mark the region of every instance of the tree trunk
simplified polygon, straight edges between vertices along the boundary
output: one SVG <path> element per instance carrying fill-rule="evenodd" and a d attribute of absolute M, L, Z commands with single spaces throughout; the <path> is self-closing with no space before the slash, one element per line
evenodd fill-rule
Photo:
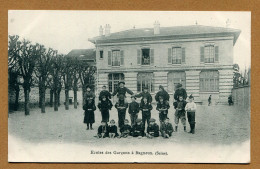
<path fill-rule="evenodd" d="M 59 98 L 57 89 L 55 89 L 54 92 L 54 111 L 58 111 L 58 100 Z"/>
<path fill-rule="evenodd" d="M 46 89 L 44 85 L 41 90 L 41 113 L 45 113 L 45 95 Z"/>
<path fill-rule="evenodd" d="M 74 91 L 74 108 L 77 109 L 77 90 L 76 89 L 72 90 Z"/>
<path fill-rule="evenodd" d="M 54 94 L 53 89 L 50 89 L 50 107 L 53 107 L 53 100 Z"/>
<path fill-rule="evenodd" d="M 69 110 L 69 89 L 65 89 L 65 110 Z"/>
<path fill-rule="evenodd" d="M 25 111 L 25 115 L 30 115 L 30 110 L 29 106 L 30 102 L 29 97 L 29 93 L 30 93 L 29 89 L 25 88 L 24 91 L 25 102 L 24 105 Z"/>
<path fill-rule="evenodd" d="M 14 107 L 14 111 L 17 111 L 19 107 L 19 95 L 20 91 L 19 86 L 15 91 L 15 100 Z"/>

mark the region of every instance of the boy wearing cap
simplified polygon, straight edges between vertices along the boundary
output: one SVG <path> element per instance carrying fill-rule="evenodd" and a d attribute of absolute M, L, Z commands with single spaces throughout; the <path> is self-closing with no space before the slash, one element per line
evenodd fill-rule
<path fill-rule="evenodd" d="M 117 95 L 118 98 L 120 95 L 124 95 L 122 96 L 126 97 L 126 93 L 130 94 L 131 95 L 135 94 L 132 92 L 132 91 L 125 87 L 125 82 L 121 81 L 120 81 L 118 85 L 120 86 L 116 89 L 115 90 L 112 95 L 113 96 Z"/>
<path fill-rule="evenodd" d="M 170 97 L 167 91 L 165 91 L 163 86 L 161 84 L 159 87 L 159 90 L 155 96 L 156 103 L 157 102 L 159 102 L 159 98 L 160 96 L 164 98 L 165 101 L 169 102 L 169 99 Z"/>
<path fill-rule="evenodd" d="M 184 99 L 183 101 L 183 96 L 179 96 L 179 102 L 178 100 L 177 104 L 173 103 L 175 110 L 176 108 L 175 115 L 175 130 L 177 133 L 179 120 L 181 120 L 181 124 L 182 123 L 184 127 L 184 131 L 186 132 L 186 120 L 185 111 L 185 107 L 187 103 Z"/>
<path fill-rule="evenodd" d="M 148 138 L 159 137 L 159 127 L 155 122 L 156 120 L 152 118 L 151 117 L 149 124 L 147 128 L 147 136 Z"/>
<path fill-rule="evenodd" d="M 133 137 L 139 137 L 139 138 L 144 136 L 144 132 L 145 128 L 143 124 L 142 125 L 142 120 L 141 119 L 137 119 L 136 122 L 136 123 L 132 128 L 132 133 Z"/>
<path fill-rule="evenodd" d="M 195 120 L 196 104 L 194 102 L 194 98 L 191 94 L 189 97 L 189 102 L 186 104 L 185 109 L 187 112 L 188 121 L 190 125 L 190 129 L 191 129 L 189 133 L 195 134 Z"/>
<path fill-rule="evenodd" d="M 122 137 L 126 138 L 127 137 L 131 134 L 132 129 L 130 125 L 129 126 L 129 121 L 126 119 L 125 118 L 123 126 L 120 128 L 121 136 Z"/>
<path fill-rule="evenodd" d="M 143 92 L 142 92 L 134 96 L 138 98 L 142 97 L 141 102 L 143 102 L 143 98 L 146 97 L 148 102 L 151 103 L 152 101 L 152 97 L 150 93 L 148 92 L 148 88 L 146 85 L 143 89 Z"/>
<path fill-rule="evenodd" d="M 89 130 L 89 126 L 91 130 L 93 130 L 92 125 L 95 121 L 95 117 L 94 112 L 96 109 L 95 103 L 94 102 L 92 98 L 88 98 L 88 99 L 87 103 L 83 106 L 83 110 L 85 110 L 84 114 L 85 116 L 84 115 L 84 120 L 83 122 L 87 124 L 87 130 Z"/>
<path fill-rule="evenodd" d="M 136 121 L 136 120 L 138 117 L 139 109 L 140 111 L 139 105 L 136 101 L 136 100 L 135 96 L 131 96 L 131 98 L 132 102 L 129 104 L 129 108 L 128 111 L 130 116 L 131 122 L 131 126 L 135 125 Z"/>
<path fill-rule="evenodd" d="M 101 121 L 101 125 L 98 127 L 98 131 L 97 136 L 99 138 L 103 138 L 108 137 L 108 129 L 107 122 L 105 121 Z"/>
<path fill-rule="evenodd" d="M 111 95 L 109 91 L 106 90 L 106 86 L 104 85 L 102 88 L 102 90 L 99 95 L 99 101 L 101 101 L 104 95 L 107 99 L 111 100 L 109 99 L 111 99 Z"/>
<path fill-rule="evenodd" d="M 110 138 L 114 138 L 119 136 L 117 130 L 117 126 L 115 125 L 115 121 L 112 119 L 110 122 L 110 124 L 108 128 L 108 133 Z"/>
<path fill-rule="evenodd" d="M 167 117 L 164 121 L 161 126 L 161 131 L 160 129 L 162 137 L 167 138 L 171 137 L 173 132 L 173 127 L 171 123 L 169 122 L 169 118 Z"/>
<path fill-rule="evenodd" d="M 119 98 L 118 102 L 115 104 L 115 108 L 117 109 L 118 113 L 118 124 L 120 129 L 124 124 L 125 117 L 126 113 L 126 109 L 128 108 L 128 104 L 129 103 L 125 102 L 124 96 L 122 95 L 120 95 Z"/>
<path fill-rule="evenodd" d="M 162 96 L 159 97 L 159 102 L 157 104 L 156 110 L 160 111 L 159 112 L 159 116 L 160 124 L 162 124 L 167 117 L 168 114 L 168 110 L 170 107 L 168 102 L 164 100 Z"/>
<path fill-rule="evenodd" d="M 151 117 L 151 111 L 153 108 L 151 104 L 152 103 L 148 103 L 148 100 L 145 96 L 143 99 L 143 103 L 142 101 L 140 105 L 140 109 L 142 112 L 142 121 L 145 128 L 145 124 L 147 121 L 147 125 L 149 125 L 149 121 Z"/>
<path fill-rule="evenodd" d="M 102 117 L 102 121 L 104 121 L 109 122 L 109 115 L 110 117 L 109 111 L 113 106 L 112 102 L 108 99 L 107 98 L 104 94 L 102 97 L 102 100 L 98 103 L 98 107 L 101 112 Z"/>

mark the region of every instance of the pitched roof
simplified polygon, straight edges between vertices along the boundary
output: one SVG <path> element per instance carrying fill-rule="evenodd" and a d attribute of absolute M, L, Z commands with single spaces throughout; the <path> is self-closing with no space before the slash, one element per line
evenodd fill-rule
<path fill-rule="evenodd" d="M 179 37 L 179 38 L 187 36 L 192 37 L 190 36 L 199 37 L 203 37 L 211 35 L 220 36 L 230 35 L 234 36 L 234 45 L 241 31 L 237 29 L 220 27 L 205 26 L 199 25 L 191 25 L 189 26 L 185 26 L 165 27 L 160 27 L 160 34 L 154 34 L 154 29 L 152 28 L 132 29 L 114 33 L 112 33 L 108 36 L 99 36 L 89 39 L 92 43 L 107 42 L 117 40 L 123 40 L 123 39 L 127 40 L 139 38 L 162 37 Z M 202 36 L 197 36 L 200 35 Z"/>
<path fill-rule="evenodd" d="M 96 53 L 95 49 L 74 49 L 70 51 L 66 56 L 71 57 L 79 57 L 86 60 L 95 60 L 96 58 Z"/>

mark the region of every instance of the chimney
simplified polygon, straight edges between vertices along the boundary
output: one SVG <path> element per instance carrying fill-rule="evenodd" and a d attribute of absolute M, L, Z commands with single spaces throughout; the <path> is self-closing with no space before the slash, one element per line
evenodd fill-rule
<path fill-rule="evenodd" d="M 108 24 L 106 24 L 105 29 L 105 36 L 110 36 L 110 30 L 111 26 Z"/>
<path fill-rule="evenodd" d="M 160 26 L 159 21 L 155 21 L 154 26 L 154 32 L 155 36 L 156 34 L 160 34 Z"/>
<path fill-rule="evenodd" d="M 99 36 L 103 36 L 103 30 L 102 26 L 100 26 L 99 31 Z"/>

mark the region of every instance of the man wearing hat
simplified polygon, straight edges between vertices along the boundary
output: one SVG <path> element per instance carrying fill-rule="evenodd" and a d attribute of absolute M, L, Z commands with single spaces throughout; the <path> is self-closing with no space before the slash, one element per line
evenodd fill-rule
<path fill-rule="evenodd" d="M 132 127 L 132 131 L 133 137 L 139 137 L 139 138 L 144 136 L 144 132 L 145 128 L 143 124 L 142 123 L 142 119 L 137 118 L 139 119 L 136 120 L 136 124 Z"/>
<path fill-rule="evenodd" d="M 117 103 L 115 105 L 116 110 L 117 108 L 118 114 L 118 124 L 120 129 L 124 124 L 125 117 L 126 113 L 126 109 L 128 108 L 128 104 L 129 103 L 125 102 L 125 97 L 123 95 L 119 95 L 119 99 Z"/>
<path fill-rule="evenodd" d="M 101 101 L 103 96 L 104 96 L 108 99 L 111 99 L 111 95 L 109 91 L 105 89 L 107 88 L 106 87 L 105 84 L 102 88 L 102 90 L 99 95 L 99 101 Z"/>
<path fill-rule="evenodd" d="M 149 124 L 147 128 L 147 136 L 148 138 L 159 137 L 159 126 L 154 122 L 157 121 L 153 118 L 151 118 L 149 122 Z"/>
<path fill-rule="evenodd" d="M 138 117 L 138 115 L 140 108 L 139 104 L 136 102 L 136 100 L 135 96 L 132 95 L 131 98 L 132 102 L 129 104 L 129 108 L 128 111 L 130 116 L 131 122 L 131 126 L 135 125 L 137 117 Z"/>
<path fill-rule="evenodd" d="M 115 90 L 112 95 L 113 96 L 117 95 L 118 98 L 120 95 L 124 95 L 122 96 L 126 97 L 126 93 L 127 93 L 131 95 L 135 94 L 132 92 L 132 91 L 125 87 L 125 82 L 124 81 L 120 81 L 119 83 L 119 87 L 116 89 Z"/>
<path fill-rule="evenodd" d="M 155 96 L 156 103 L 157 102 L 159 102 L 159 98 L 160 96 L 164 98 L 165 101 L 169 102 L 169 99 L 170 97 L 167 91 L 165 91 L 163 86 L 161 84 L 159 87 L 159 90 Z"/>
<path fill-rule="evenodd" d="M 129 121 L 126 119 L 125 118 L 123 126 L 120 128 L 121 136 L 122 137 L 126 138 L 127 137 L 131 134 L 132 129 L 130 125 L 129 126 Z"/>
<path fill-rule="evenodd" d="M 148 87 L 146 86 L 142 89 L 144 90 L 140 93 L 135 95 L 135 97 L 139 98 L 142 97 L 141 102 L 143 102 L 143 98 L 146 97 L 149 104 L 150 103 L 152 102 L 152 97 L 150 93 L 148 91 Z"/>

